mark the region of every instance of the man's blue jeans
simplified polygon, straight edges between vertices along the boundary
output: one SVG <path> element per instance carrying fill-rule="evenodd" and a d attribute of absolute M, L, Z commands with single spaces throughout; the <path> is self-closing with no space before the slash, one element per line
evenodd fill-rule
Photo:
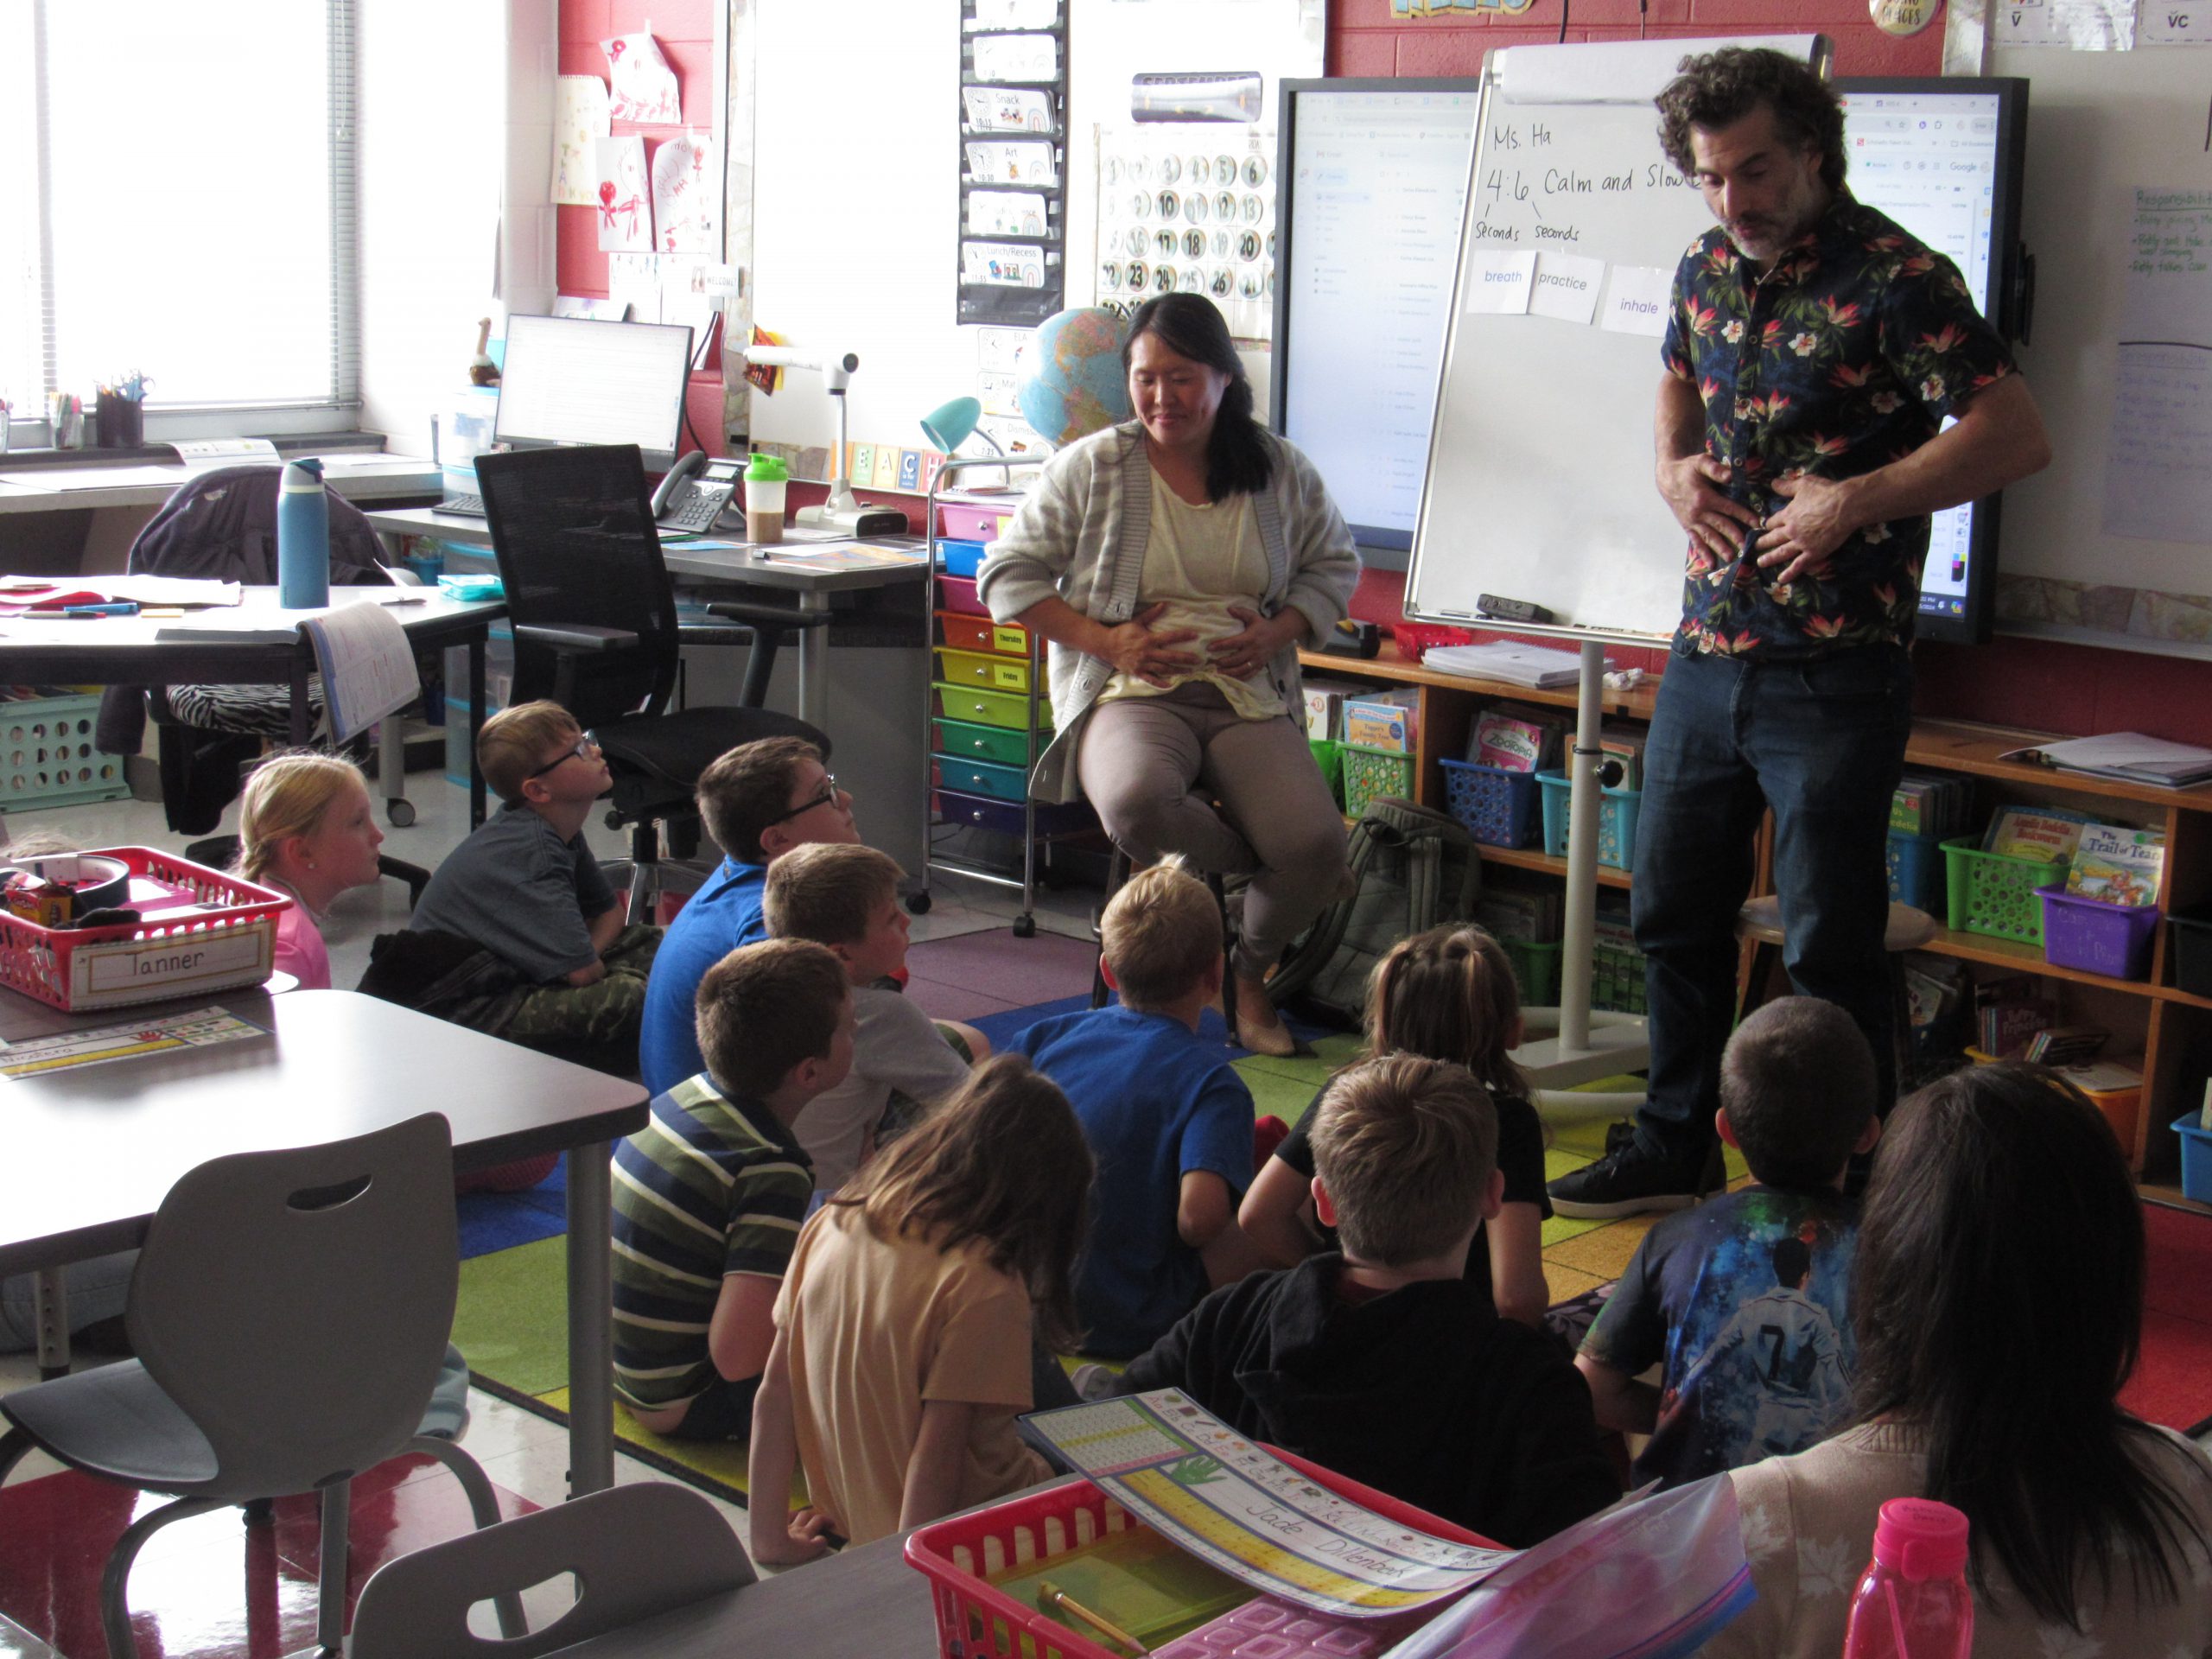
<path fill-rule="evenodd" d="M 1873 1049 L 1884 1108 L 1896 1094 L 1889 973 L 1883 947 L 1888 899 L 1885 837 L 1910 728 L 1913 673 L 1902 647 L 1863 645 L 1812 660 L 1784 662 L 1675 653 L 1662 681 L 1645 753 L 1632 890 L 1633 933 L 1645 957 L 1651 1058 L 1648 1100 L 1637 1118 L 1638 1149 L 1695 1175 L 1713 1136 L 1721 1055 L 1732 1027 L 1738 956 L 1734 925 L 1754 875 L 1757 834 L 1763 808 L 1775 814 L 1773 872 L 1785 934 L 1784 962 L 1796 991 L 1836 1003 L 1855 1020 Z"/>

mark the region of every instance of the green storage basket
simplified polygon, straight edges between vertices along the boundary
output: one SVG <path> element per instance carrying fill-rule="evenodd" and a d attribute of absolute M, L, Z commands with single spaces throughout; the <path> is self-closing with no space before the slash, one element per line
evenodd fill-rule
<path fill-rule="evenodd" d="M 1641 1015 L 1648 1011 L 1643 953 L 1631 946 L 1622 947 L 1593 941 L 1592 1007 Z"/>
<path fill-rule="evenodd" d="M 1947 868 L 1948 925 L 1955 931 L 1973 932 L 2041 947 L 2044 941 L 2044 919 L 2038 888 L 2063 885 L 2069 861 L 2065 857 L 2043 861 L 1980 851 L 1977 836 L 1967 836 L 1942 842 Z"/>
<path fill-rule="evenodd" d="M 1497 940 L 1512 964 L 1523 1006 L 1550 1007 L 1557 1005 L 1563 945 L 1559 942 L 1546 943 L 1503 937 Z"/>
<path fill-rule="evenodd" d="M 1344 796 L 1344 785 L 1343 746 L 1335 740 L 1309 739 L 1309 746 L 1330 791 L 1332 799 L 1342 810 Z"/>
<path fill-rule="evenodd" d="M 1370 801 L 1380 797 L 1413 798 L 1414 757 L 1407 753 L 1346 745 L 1342 747 L 1344 778 L 1344 804 L 1346 816 L 1355 820 L 1363 816 Z"/>

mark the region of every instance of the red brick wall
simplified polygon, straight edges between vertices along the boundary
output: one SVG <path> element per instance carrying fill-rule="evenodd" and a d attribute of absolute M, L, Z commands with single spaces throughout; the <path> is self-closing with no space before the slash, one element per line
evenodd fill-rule
<path fill-rule="evenodd" d="M 1635 0 L 1540 0 L 1523 14 L 1416 20 L 1394 19 L 1389 0 L 1331 0 L 1325 68 L 1332 76 L 1474 75 L 1491 48 L 1558 41 L 1576 41 L 1820 30 L 1834 41 L 1838 74 L 1934 75 L 1940 69 L 1942 19 L 1910 40 L 1894 40 L 1872 27 L 1864 0 L 1650 0 L 1643 11 Z M 1923 714 L 2035 727 L 2075 734 L 2131 728 L 2178 741 L 2212 743 L 2212 664 L 2106 649 L 2001 637 L 1983 648 L 1926 643 L 1916 652 Z M 1398 573 L 1376 572 L 1364 578 L 1354 603 L 1355 614 L 1381 623 L 1397 620 L 1405 582 Z M 1660 653 L 1615 652 L 1624 661 L 1657 665 Z"/>

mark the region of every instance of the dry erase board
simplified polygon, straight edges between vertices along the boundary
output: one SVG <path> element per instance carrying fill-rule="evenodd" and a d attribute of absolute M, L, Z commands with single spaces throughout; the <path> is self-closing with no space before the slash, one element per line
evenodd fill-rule
<path fill-rule="evenodd" d="M 1808 58 L 1826 42 L 1797 35 L 1741 41 L 1673 41 L 1506 48 L 1490 56 L 1427 473 L 1408 576 L 1407 612 L 1418 617 L 1465 620 L 1484 593 L 1540 603 L 1576 630 L 1643 641 L 1670 634 L 1680 615 L 1684 538 L 1653 485 L 1652 419 L 1668 287 L 1683 250 L 1713 222 L 1699 194 L 1662 156 L 1652 101 L 1686 54 L 1731 44 L 1769 45 Z"/>
<path fill-rule="evenodd" d="M 2031 83 L 2023 234 L 2037 261 L 2037 296 L 2029 341 L 2018 353 L 2054 443 L 2050 468 L 2006 489 L 1998 605 L 2000 627 L 2055 624 L 2088 630 L 2067 636 L 2110 645 L 2209 654 L 2202 639 L 2205 605 L 2178 602 L 2174 595 L 2212 595 L 2211 522 L 2192 540 L 2158 540 L 2113 534 L 2105 527 L 2107 473 L 2122 383 L 2119 361 L 2137 188 L 2212 190 L 2212 54 L 2196 49 L 2143 48 L 2126 53 L 2075 53 L 2060 48 L 2001 48 L 1992 53 L 1991 73 L 2026 76 Z"/>

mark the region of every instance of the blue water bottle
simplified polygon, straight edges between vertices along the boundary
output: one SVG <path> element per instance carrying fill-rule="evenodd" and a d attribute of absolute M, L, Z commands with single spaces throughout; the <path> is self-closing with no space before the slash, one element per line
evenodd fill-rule
<path fill-rule="evenodd" d="M 277 559 L 280 604 L 286 609 L 327 607 L 329 601 L 329 546 L 327 503 L 320 459 L 304 458 L 286 464 L 282 475 L 277 511 Z"/>

